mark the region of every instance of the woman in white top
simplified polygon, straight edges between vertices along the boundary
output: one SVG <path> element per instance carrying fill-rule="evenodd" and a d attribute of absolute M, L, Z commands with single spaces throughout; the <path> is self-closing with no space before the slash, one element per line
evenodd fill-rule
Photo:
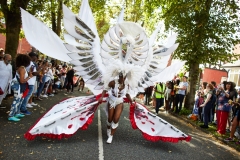
<path fill-rule="evenodd" d="M 21 104 L 23 100 L 27 94 L 28 90 L 27 81 L 34 76 L 32 74 L 32 69 L 28 74 L 25 67 L 29 66 L 31 60 L 29 56 L 24 54 L 18 54 L 16 58 L 16 69 L 17 67 L 16 75 L 12 82 L 11 87 L 14 92 L 14 98 L 12 103 L 11 108 L 8 119 L 10 121 L 16 121 L 14 122 L 20 121 L 19 117 L 20 118 L 24 117 L 24 114 L 21 114 L 20 111 Z"/>
<path fill-rule="evenodd" d="M 47 94 L 48 90 L 49 90 L 51 94 L 48 96 L 54 96 L 54 94 L 52 94 L 52 83 L 54 78 L 52 68 L 52 63 L 48 63 L 48 70 L 47 68 L 45 83 L 46 81 L 47 87 L 45 89 L 43 97 L 48 97 Z"/>
<path fill-rule="evenodd" d="M 127 92 L 127 87 L 129 87 L 124 84 L 125 79 L 120 71 L 119 76 L 119 78 L 115 80 L 110 81 L 108 85 L 108 88 L 105 88 L 102 93 L 102 97 L 98 100 L 100 104 L 102 102 L 103 98 L 107 91 L 109 94 L 109 96 L 107 104 L 108 119 L 107 122 L 107 132 L 108 138 L 107 143 L 111 143 L 112 142 L 113 134 L 115 133 L 116 129 L 118 126 L 119 119 L 121 115 L 123 108 L 123 97 L 126 96 L 132 105 L 132 100 L 130 96 Z"/>

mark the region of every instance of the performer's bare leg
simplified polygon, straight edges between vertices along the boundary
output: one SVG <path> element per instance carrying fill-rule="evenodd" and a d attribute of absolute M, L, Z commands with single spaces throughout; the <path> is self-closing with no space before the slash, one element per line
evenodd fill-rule
<path fill-rule="evenodd" d="M 108 102 L 108 121 L 107 128 L 110 129 L 111 129 L 111 123 L 113 120 L 114 112 L 114 108 L 112 108 L 114 107 L 110 108 L 110 104 Z"/>
<path fill-rule="evenodd" d="M 113 122 L 118 125 L 119 120 L 122 112 L 123 110 L 123 104 L 122 103 L 120 104 L 115 107 L 113 120 L 112 122 Z M 117 127 L 113 129 L 113 126 L 111 129 L 111 134 L 112 136 L 115 132 Z"/>
<path fill-rule="evenodd" d="M 116 129 L 118 126 L 119 119 L 121 115 L 123 109 L 123 105 L 122 103 L 118 105 L 117 105 L 114 110 L 113 106 L 110 110 L 109 105 L 108 103 L 108 122 L 107 126 L 108 138 L 107 143 L 111 143 L 112 142 L 113 134 L 115 133 Z M 110 133 L 108 132 L 111 131 Z"/>

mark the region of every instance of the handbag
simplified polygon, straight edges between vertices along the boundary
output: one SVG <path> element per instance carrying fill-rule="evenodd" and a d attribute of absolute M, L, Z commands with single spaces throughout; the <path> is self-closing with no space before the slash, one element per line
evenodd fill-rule
<path fill-rule="evenodd" d="M 1 87 L 0 88 L 0 95 L 3 95 L 4 93 Z"/>

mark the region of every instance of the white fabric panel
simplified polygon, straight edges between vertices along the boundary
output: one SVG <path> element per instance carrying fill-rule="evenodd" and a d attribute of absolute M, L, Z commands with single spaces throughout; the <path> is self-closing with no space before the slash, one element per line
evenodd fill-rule
<path fill-rule="evenodd" d="M 80 40 L 90 43 L 93 43 L 89 41 L 89 40 L 82 36 L 77 33 L 75 29 L 75 25 L 69 20 L 65 18 L 63 18 L 64 27 L 70 35 Z"/>
<path fill-rule="evenodd" d="M 28 132 L 33 135 L 41 133 L 50 134 L 54 134 L 59 135 L 64 133 L 65 134 L 72 134 L 74 133 L 85 124 L 88 119 L 94 112 L 90 113 L 85 111 L 91 110 L 92 105 L 99 103 L 96 101 L 87 105 L 84 105 L 84 102 L 89 99 L 89 97 L 85 97 L 81 97 L 71 98 L 57 104 L 49 111 L 48 111 L 46 115 L 38 121 L 38 123 Z"/>
<path fill-rule="evenodd" d="M 83 0 L 81 4 L 81 5 L 78 15 L 81 20 L 93 31 L 95 35 L 99 38 L 98 35 L 97 29 L 95 23 L 93 15 L 91 9 L 89 5 L 88 0 Z"/>
<path fill-rule="evenodd" d="M 116 25 L 115 28 L 115 32 L 118 38 L 120 39 L 121 35 L 120 37 L 120 33 L 122 33 L 122 31 L 119 25 Z"/>
<path fill-rule="evenodd" d="M 135 107 L 139 109 L 137 113 L 135 110 L 134 118 L 137 126 L 142 132 L 152 136 L 170 137 L 175 138 L 183 137 L 188 137 L 187 135 L 166 121 L 157 116 L 152 113 L 151 113 L 144 107 L 140 104 L 138 103 L 136 103 L 137 106 Z"/>
<path fill-rule="evenodd" d="M 120 40 L 117 36 L 115 32 L 115 27 L 112 27 L 108 32 L 109 35 L 112 41 L 118 44 L 119 42 L 120 44 Z"/>
<path fill-rule="evenodd" d="M 23 28 L 26 38 L 30 44 L 36 48 L 41 52 L 45 54 L 50 57 L 66 62 L 68 62 L 72 59 L 66 54 L 69 53 L 63 44 L 63 41 L 50 29 L 44 24 L 33 16 L 21 8 L 21 11 Z"/>
<path fill-rule="evenodd" d="M 79 72 L 83 71 L 84 70 L 94 66 L 96 64 L 94 64 L 88 67 L 84 67 L 79 65 L 80 66 L 77 66 L 73 67 L 73 69 Z"/>
<path fill-rule="evenodd" d="M 105 43 L 109 46 L 113 48 L 119 48 L 119 44 L 115 43 L 112 42 L 108 32 L 104 35 L 104 38 L 103 43 Z"/>
<path fill-rule="evenodd" d="M 102 49 L 100 54 L 102 58 L 108 59 L 117 58 L 118 56 L 118 54 L 114 55 L 111 55 L 107 52 Z M 118 52 L 119 51 L 115 52 L 118 53 Z"/>
<path fill-rule="evenodd" d="M 125 11 L 124 7 L 123 7 L 117 20 L 117 23 L 122 23 L 124 20 L 124 9 Z"/>
<path fill-rule="evenodd" d="M 167 49 L 168 50 L 157 54 L 154 54 L 154 56 L 165 56 L 170 54 L 174 52 L 177 48 L 179 44 L 179 43 L 172 45 L 171 47 Z M 166 48 L 162 48 L 156 51 L 154 51 L 154 53 L 161 50 L 165 49 Z"/>
<path fill-rule="evenodd" d="M 71 57 L 73 59 L 80 59 L 93 57 L 94 56 L 90 54 L 90 55 L 85 56 L 81 56 L 77 53 L 70 53 L 68 54 L 70 58 Z"/>
<path fill-rule="evenodd" d="M 149 81 L 145 81 L 145 83 L 149 86 L 153 86 L 155 84 L 153 82 Z"/>
<path fill-rule="evenodd" d="M 135 48 L 140 47 L 147 45 L 149 46 L 148 40 L 147 36 L 145 32 L 141 32 L 143 33 L 140 33 L 140 35 L 139 39 L 135 42 L 134 46 Z M 136 44 L 141 41 L 142 41 L 140 44 Z"/>
<path fill-rule="evenodd" d="M 75 27 L 76 26 L 79 28 L 90 37 L 93 38 L 88 32 L 88 31 L 79 24 L 76 19 L 76 15 L 71 12 L 64 4 L 63 6 L 63 14 L 64 12 L 63 16 L 64 14 L 64 19 L 67 19 L 70 23 L 71 21 L 71 26 Z"/>
<path fill-rule="evenodd" d="M 130 36 L 135 38 L 137 36 L 141 33 L 143 32 L 145 33 L 143 28 L 139 25 L 133 22 L 125 22 L 117 24 L 118 25 L 119 25 L 125 36 L 130 35 Z"/>
<path fill-rule="evenodd" d="M 146 59 L 149 55 L 149 48 L 146 52 L 142 52 L 141 55 L 137 55 L 140 54 L 137 52 L 133 52 L 135 56 L 137 56 L 137 58 L 142 59 Z M 146 63 L 145 62 L 145 64 L 146 64 Z"/>
<path fill-rule="evenodd" d="M 162 24 L 158 25 L 158 26 L 152 34 L 149 39 L 149 46 L 153 46 L 156 39 L 156 37 L 159 31 L 163 24 Z"/>
<path fill-rule="evenodd" d="M 89 84 L 84 85 L 88 88 L 90 89 L 88 90 L 91 90 L 94 95 L 97 95 L 102 93 L 102 90 L 96 90 L 94 89 L 96 86 Z"/>
<path fill-rule="evenodd" d="M 149 45 L 148 44 L 140 47 L 134 47 L 133 51 L 138 52 L 145 52 L 149 50 Z"/>
<path fill-rule="evenodd" d="M 151 65 L 160 69 L 166 68 L 170 57 L 172 55 L 168 55 L 166 56 L 162 56 L 161 59 L 155 59 L 155 60 L 150 62 Z M 155 62 L 157 63 L 154 63 Z"/>
<path fill-rule="evenodd" d="M 78 43 L 75 38 L 70 35 L 65 33 L 64 36 L 64 40 L 68 43 L 74 46 L 87 47 L 91 47 L 92 49 L 92 46 L 90 45 L 84 44 L 82 43 Z"/>
<path fill-rule="evenodd" d="M 76 48 L 77 47 L 69 44 L 64 43 L 66 44 L 64 44 L 66 48 L 69 52 L 70 54 L 70 52 L 81 53 L 87 53 L 85 52 L 90 53 L 94 50 L 93 49 L 89 50 L 80 50 Z"/>
<path fill-rule="evenodd" d="M 131 57 L 130 56 L 131 61 L 136 65 L 143 66 L 145 64 L 144 61 L 139 61 L 141 60 L 137 61 Z"/>
<path fill-rule="evenodd" d="M 79 66 L 83 64 L 78 60 L 73 60 L 69 62 L 72 63 L 74 65 Z"/>
<path fill-rule="evenodd" d="M 185 61 L 176 60 L 172 62 L 171 66 L 170 66 L 166 68 L 158 75 L 156 79 L 158 80 L 154 82 L 165 82 L 173 79 L 174 77 L 184 65 L 185 63 Z"/>
<path fill-rule="evenodd" d="M 94 19 L 91 9 L 89 5 L 88 0 L 83 0 L 81 4 L 81 6 L 78 15 L 81 20 L 90 28 L 95 35 L 97 37 L 94 39 L 94 43 L 92 43 L 94 49 L 93 51 L 94 57 L 94 61 L 97 65 L 101 73 L 102 72 L 105 70 L 104 64 L 103 66 L 102 60 L 100 54 L 100 49 L 101 51 L 100 44 L 101 44 L 100 41 L 97 30 Z"/>
<path fill-rule="evenodd" d="M 114 43 L 113 45 L 109 46 L 105 40 L 103 40 L 102 43 L 101 48 L 103 48 L 103 49 L 111 47 L 112 49 L 116 49 L 119 50 L 119 43 L 118 45 Z M 107 38 L 107 37 L 106 36 L 106 38 Z"/>
<path fill-rule="evenodd" d="M 174 34 L 172 35 L 168 38 L 166 44 L 165 42 L 164 47 L 168 48 L 172 46 L 172 44 L 173 46 L 177 38 L 177 35 L 179 34 Z"/>

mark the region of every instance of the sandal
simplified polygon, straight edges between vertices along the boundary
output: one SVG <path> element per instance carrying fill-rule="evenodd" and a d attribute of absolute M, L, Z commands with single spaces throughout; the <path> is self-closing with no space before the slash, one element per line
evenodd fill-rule
<path fill-rule="evenodd" d="M 37 98 L 35 99 L 41 101 L 44 100 L 40 98 Z"/>

